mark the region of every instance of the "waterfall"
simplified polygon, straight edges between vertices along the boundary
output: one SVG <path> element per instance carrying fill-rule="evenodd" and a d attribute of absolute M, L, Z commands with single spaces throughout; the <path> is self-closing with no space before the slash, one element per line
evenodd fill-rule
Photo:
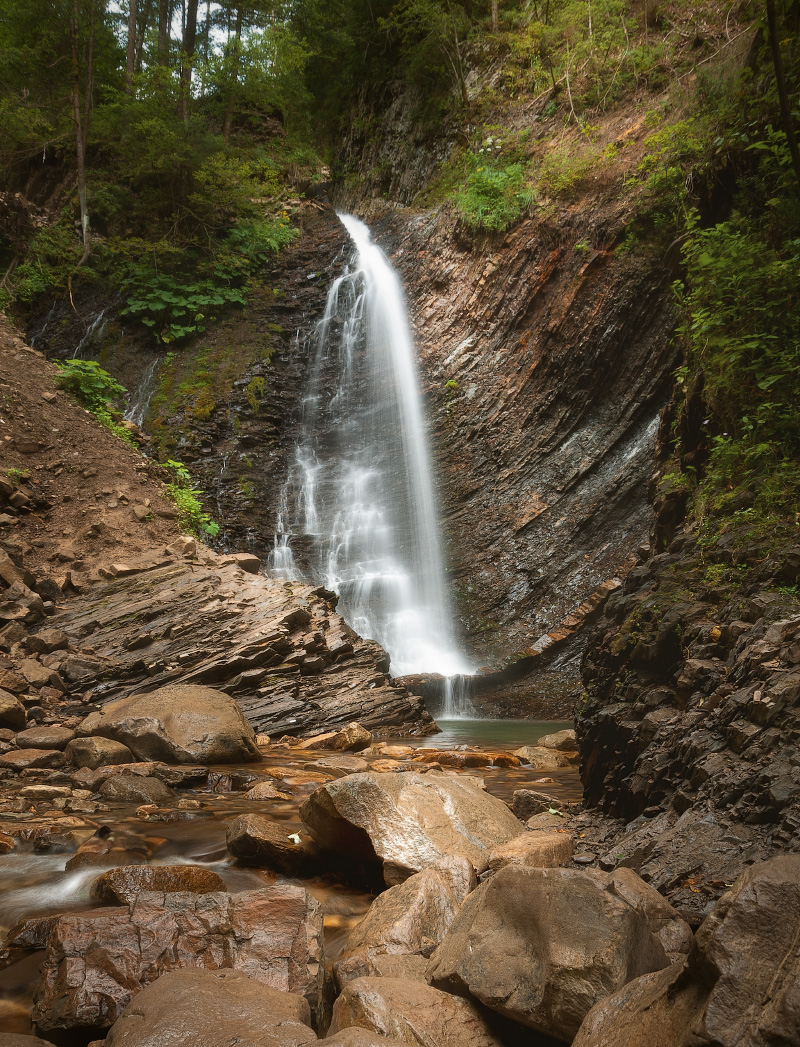
<path fill-rule="evenodd" d="M 156 383 L 156 372 L 161 362 L 159 358 L 154 358 L 144 371 L 128 408 L 123 415 L 124 419 L 128 420 L 141 427 L 148 409 Z"/>
<path fill-rule="evenodd" d="M 315 331 L 316 344 L 303 409 L 303 429 L 281 498 L 280 519 L 269 566 L 276 577 L 300 578 L 290 541 L 301 534 L 308 549 L 307 572 L 340 595 L 338 610 L 359 634 L 378 641 L 390 655 L 393 675 L 434 672 L 449 676 L 473 671 L 456 645 L 444 571 L 434 487 L 413 343 L 401 283 L 382 250 L 372 242 L 368 227 L 351 216 L 339 215 L 355 246 L 355 256 L 343 275 L 332 282 L 323 318 Z"/>

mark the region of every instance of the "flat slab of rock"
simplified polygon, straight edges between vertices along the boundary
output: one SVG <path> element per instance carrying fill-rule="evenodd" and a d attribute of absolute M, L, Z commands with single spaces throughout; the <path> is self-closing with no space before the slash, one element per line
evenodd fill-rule
<path fill-rule="evenodd" d="M 0 756 L 0 766 L 17 771 L 21 771 L 30 768 L 48 768 L 52 769 L 64 766 L 65 762 L 64 753 L 51 749 L 37 749 L 29 748 L 13 750 Z"/>
<path fill-rule="evenodd" d="M 261 759 L 252 727 L 248 724 L 235 701 L 225 693 L 206 686 L 191 684 L 176 684 L 108 703 L 98 712 L 92 714 L 77 727 L 78 735 L 101 735 L 126 745 L 139 760 L 157 760 L 169 763 L 233 763 Z"/>
<path fill-rule="evenodd" d="M 465 858 L 450 857 L 378 895 L 362 921 L 350 933 L 334 970 L 340 987 L 356 978 L 379 974 L 376 961 L 385 956 L 428 956 L 441 941 L 467 895 L 476 885 L 475 871 Z"/>
<path fill-rule="evenodd" d="M 90 890 L 91 897 L 106 904 L 115 905 L 132 904 L 141 892 L 161 892 L 165 893 L 188 892 L 194 894 L 203 894 L 226 891 L 225 883 L 218 874 L 201 866 L 183 865 L 167 866 L 136 865 L 110 869 L 99 876 L 92 884 Z"/>
<path fill-rule="evenodd" d="M 268 987 L 304 996 L 314 1017 L 321 1009 L 323 978 L 322 912 L 318 902 L 301 887 L 286 883 L 238 894 L 143 893 L 132 906 L 105 908 L 67 914 L 58 919 L 50 936 L 40 984 L 34 1000 L 33 1020 L 42 1032 L 61 1030 L 102 1030 L 111 1026 L 139 991 L 165 973 L 179 968 L 237 968 Z"/>
<path fill-rule="evenodd" d="M 239 970 L 218 970 L 183 970 L 165 974 L 142 990 L 125 1009 L 105 1040 L 107 1047 L 227 1047 L 234 1043 L 249 1047 L 300 1047 L 317 1041 L 311 1026 L 307 1002 L 301 997 L 272 989 Z"/>
<path fill-rule="evenodd" d="M 458 778 L 431 773 L 425 775 L 410 772 L 396 775 L 363 773 L 340 778 L 316 789 L 300 808 L 301 819 L 318 846 L 355 860 L 382 862 L 384 881 L 391 886 L 451 855 L 466 857 L 479 873 L 487 867 L 490 851 L 499 844 L 520 834 L 520 823 L 503 802 Z"/>
<path fill-rule="evenodd" d="M 348 984 L 334 1005 L 330 1033 L 334 1035 L 351 1025 L 418 1047 L 503 1047 L 502 1040 L 495 1035 L 475 1005 L 469 1000 L 447 994 L 420 982 L 401 979 L 367 977 L 356 979 Z"/>
<path fill-rule="evenodd" d="M 371 746 L 371 733 L 356 721 L 337 731 L 320 734 L 299 743 L 296 748 L 303 750 L 309 749 L 313 750 L 350 751 L 359 751 Z"/>
<path fill-rule="evenodd" d="M 617 896 L 604 875 L 570 869 L 528 869 L 512 866 L 503 869 L 471 893 L 431 961 L 428 976 L 434 986 L 459 994 L 471 994 L 483 1004 L 536 1031 L 570 1042 L 593 1005 L 634 978 L 669 966 L 669 959 L 642 912 Z"/>
<path fill-rule="evenodd" d="M 109 779 L 99 788 L 100 796 L 109 801 L 130 804 L 156 804 L 167 803 L 177 800 L 177 794 L 158 778 L 126 774 L 120 774 Z"/>
<path fill-rule="evenodd" d="M 18 733 L 15 739 L 18 748 L 30 748 L 64 750 L 69 742 L 75 737 L 75 732 L 71 729 L 58 726 L 38 726 L 29 728 Z"/>

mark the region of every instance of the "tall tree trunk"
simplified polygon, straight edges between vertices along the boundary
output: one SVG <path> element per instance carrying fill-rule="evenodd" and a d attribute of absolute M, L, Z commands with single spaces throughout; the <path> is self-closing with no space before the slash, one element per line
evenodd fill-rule
<path fill-rule="evenodd" d="M 200 97 L 205 98 L 206 88 L 206 82 L 208 70 L 210 39 L 211 11 L 211 0 L 206 0 L 206 8 L 203 39 L 203 61 Z"/>
<path fill-rule="evenodd" d="M 180 93 L 180 105 L 181 115 L 184 120 L 188 119 L 190 92 L 191 94 L 192 65 L 195 52 L 198 0 L 188 0 L 188 5 L 186 9 L 186 24 L 183 38 Z"/>
<path fill-rule="evenodd" d="M 158 40 L 157 47 L 157 61 L 159 66 L 167 66 L 169 61 L 170 22 L 172 14 L 172 0 L 159 0 Z"/>
<path fill-rule="evenodd" d="M 491 7 L 491 28 L 493 32 L 497 32 L 499 25 L 499 0 L 492 0 Z"/>
<path fill-rule="evenodd" d="M 798 183 L 800 185 L 800 152 L 792 121 L 791 108 L 785 79 L 778 35 L 777 20 L 774 0 L 766 0 L 767 18 L 770 44 L 775 72 L 782 120 L 788 143 L 793 166 Z"/>
<path fill-rule="evenodd" d="M 127 40 L 126 63 L 125 92 L 128 96 L 132 93 L 133 85 L 133 77 L 135 68 L 137 33 L 137 0 L 129 0 L 129 10 Z"/>
<path fill-rule="evenodd" d="M 87 200 L 87 193 L 85 167 L 85 141 L 80 99 L 80 69 L 78 39 L 79 0 L 71 0 L 69 20 L 71 55 L 71 98 L 72 112 L 75 129 L 77 179 L 83 247 L 83 255 L 76 268 L 80 267 L 89 255 L 91 240 L 90 224 Z"/>
<path fill-rule="evenodd" d="M 236 17 L 234 33 L 232 65 L 227 105 L 223 125 L 223 135 L 226 141 L 230 139 L 237 88 L 241 51 L 242 9 L 242 5 L 238 4 L 236 10 Z"/>
<path fill-rule="evenodd" d="M 144 43 L 151 16 L 153 0 L 146 0 L 140 13 L 136 37 L 135 62 L 135 72 L 141 72 Z"/>

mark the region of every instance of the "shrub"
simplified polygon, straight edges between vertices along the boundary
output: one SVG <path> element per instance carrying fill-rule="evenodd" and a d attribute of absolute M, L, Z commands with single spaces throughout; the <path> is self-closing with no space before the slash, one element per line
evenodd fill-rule
<path fill-rule="evenodd" d="M 202 492 L 192 486 L 190 472 L 181 461 L 170 459 L 161 464 L 175 479 L 165 484 L 166 493 L 176 506 L 181 524 L 188 532 L 198 537 L 216 537 L 220 529 L 204 509 L 199 499 Z"/>
<path fill-rule="evenodd" d="M 478 158 L 473 155 L 472 160 L 475 166 L 455 196 L 456 205 L 463 221 L 469 228 L 502 231 L 519 219 L 525 210 L 535 200 L 535 194 L 526 184 L 525 169 L 521 163 L 515 163 L 502 167 L 496 166 L 490 161 L 478 162 Z"/>

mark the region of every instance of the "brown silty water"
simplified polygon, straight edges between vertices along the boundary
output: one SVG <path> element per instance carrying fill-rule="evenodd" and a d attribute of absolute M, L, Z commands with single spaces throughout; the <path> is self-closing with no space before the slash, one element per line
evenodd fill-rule
<path fill-rule="evenodd" d="M 0 857 L 0 930 L 4 935 L 23 920 L 97 906 L 90 896 L 91 883 L 109 865 L 92 864 L 66 871 L 65 867 L 78 845 L 99 832 L 110 832 L 122 857 L 116 864 L 136 863 L 201 865 L 219 874 L 232 894 L 281 882 L 300 883 L 323 905 L 326 961 L 337 959 L 352 928 L 364 917 L 374 895 L 328 876 L 300 880 L 266 869 L 241 867 L 227 855 L 225 836 L 228 823 L 241 814 L 263 813 L 285 824 L 287 834 L 306 833 L 299 816 L 299 805 L 316 788 L 333 777 L 315 768 L 316 762 L 336 754 L 272 746 L 262 749 L 264 760 L 259 764 L 214 766 L 204 787 L 177 790 L 181 801 L 194 801 L 200 806 L 151 808 L 102 803 L 94 813 L 69 818 L 46 802 L 26 805 L 18 795 L 19 781 L 0 781 L 0 827 L 15 834 L 18 843 L 13 851 Z M 396 756 L 366 755 L 367 764 L 387 773 L 415 770 L 483 778 L 489 793 L 509 803 L 515 790 L 528 787 L 544 791 L 565 803 L 578 802 L 582 793 L 576 768 L 539 773 L 526 766 L 468 766 L 496 753 L 501 761 L 522 744 L 534 744 L 538 737 L 571 725 L 559 722 L 462 721 L 446 725 L 443 733 L 423 740 L 405 738 L 385 739 L 385 745 L 409 748 L 409 754 Z M 44 952 L 34 950 L 24 955 L 0 953 L 0 1032 L 31 1033 L 30 1012 Z M 289 799 L 252 800 L 244 795 L 247 789 L 262 780 L 273 781 Z M 68 832 L 37 836 L 37 827 L 62 820 Z"/>

